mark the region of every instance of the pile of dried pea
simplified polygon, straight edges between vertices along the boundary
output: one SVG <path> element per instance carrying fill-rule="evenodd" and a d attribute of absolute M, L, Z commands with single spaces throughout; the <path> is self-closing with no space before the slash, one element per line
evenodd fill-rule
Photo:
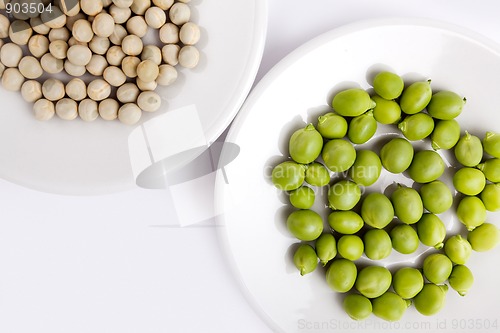
<path fill-rule="evenodd" d="M 343 304 L 346 313 L 355 320 L 363 320 L 373 314 L 387 321 L 400 320 L 411 303 L 422 315 L 434 315 L 442 309 L 449 286 L 464 297 L 473 284 L 474 276 L 466 264 L 473 251 L 481 252 L 493 249 L 500 243 L 500 231 L 497 225 L 485 221 L 487 211 L 500 211 L 500 133 L 487 132 L 482 139 L 467 132 L 462 133 L 460 125 L 455 118 L 461 114 L 466 99 L 451 91 L 432 92 L 430 80 L 408 83 L 395 73 L 384 71 L 377 74 L 371 83 L 375 92 L 371 97 L 366 90 L 354 88 L 341 91 L 334 96 L 331 104 L 332 112 L 319 116 L 317 124 L 310 124 L 292 133 L 289 142 L 290 158 L 274 167 L 272 174 L 273 185 L 288 194 L 292 206 L 296 208 L 288 217 L 286 223 L 291 234 L 301 241 L 294 252 L 293 261 L 302 276 L 316 270 L 319 261 L 325 267 L 327 284 L 336 292 L 346 293 Z M 393 272 L 375 262 L 389 256 L 393 250 L 403 254 L 413 254 L 421 244 L 430 247 L 431 251 L 424 259 L 422 267 L 403 267 Z M 398 183 L 389 194 L 371 192 L 363 195 L 363 189 L 372 185 L 379 179 L 382 168 L 393 174 L 405 173 L 414 182 L 411 188 Z M 366 143 L 376 134 L 378 123 L 392 125 L 399 130 L 400 135 L 385 142 L 379 152 L 359 148 L 355 145 Z M 446 165 L 437 150 L 453 150 L 456 161 L 452 190 L 441 179 Z M 458 235 L 448 235 L 440 214 L 452 209 L 454 200 L 458 201 L 455 213 L 464 228 Z M 326 228 L 320 215 L 312 209 L 318 190 L 327 187 L 329 213 Z M 430 139 L 431 149 L 415 150 L 411 142 Z M 357 266 L 357 261 L 364 256 L 371 264 Z M 341 177 L 331 184 L 333 175 Z"/>
<path fill-rule="evenodd" d="M 197 67 L 200 55 L 195 45 L 200 40 L 200 28 L 191 20 L 190 0 L 58 0 L 55 5 L 51 0 L 0 0 L 0 73 L 3 87 L 10 91 L 20 91 L 24 100 L 33 104 L 35 119 L 48 120 L 56 115 L 65 120 L 72 120 L 79 117 L 85 121 L 92 121 L 100 117 L 106 120 L 118 119 L 125 124 L 134 124 L 139 121 L 143 112 L 155 112 L 161 107 L 161 97 L 155 91 L 158 85 L 167 87 L 178 78 L 177 65 L 187 68 Z M 156 42 L 144 45 L 143 38 L 149 31 L 156 31 Z"/>

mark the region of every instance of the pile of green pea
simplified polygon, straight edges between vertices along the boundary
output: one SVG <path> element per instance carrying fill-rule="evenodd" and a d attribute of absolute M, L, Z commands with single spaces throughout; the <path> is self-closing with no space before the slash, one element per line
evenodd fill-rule
<path fill-rule="evenodd" d="M 343 305 L 347 315 L 356 320 L 362 320 L 373 314 L 387 321 L 399 321 L 411 303 L 422 315 L 434 315 L 443 308 L 449 286 L 464 297 L 473 284 L 474 276 L 466 264 L 473 251 L 481 252 L 492 249 L 500 243 L 500 231 L 495 224 L 486 222 L 487 211 L 500 211 L 500 133 L 487 132 L 482 138 L 462 130 L 455 118 L 461 114 L 466 100 L 455 92 L 443 90 L 433 93 L 430 80 L 407 83 L 397 74 L 384 71 L 376 74 L 371 84 L 375 93 L 371 95 L 366 90 L 359 88 L 346 89 L 335 94 L 331 103 L 332 111 L 318 117 L 317 124 L 310 124 L 292 133 L 289 142 L 289 159 L 273 167 L 272 181 L 275 186 L 288 194 L 291 205 L 296 208 L 287 218 L 286 225 L 291 234 L 301 241 L 294 252 L 293 261 L 302 276 L 314 271 L 320 262 L 326 273 L 326 282 L 334 291 L 345 294 Z M 405 254 L 414 253 L 421 244 L 429 247 L 421 267 L 403 267 L 393 271 L 375 262 L 389 256 L 393 250 Z M 403 173 L 414 181 L 412 188 L 399 183 L 391 194 L 363 191 L 379 179 L 382 168 L 393 174 Z M 385 142 L 378 153 L 356 147 L 374 137 L 378 124 L 393 124 L 401 134 Z M 452 150 L 456 163 L 454 167 L 453 190 L 440 179 L 445 170 L 445 163 L 437 150 Z M 331 210 L 326 221 L 312 209 L 318 189 L 328 188 L 328 206 Z M 440 214 L 453 209 L 464 230 L 455 235 L 448 235 Z M 430 139 L 432 148 L 416 150 L 411 142 Z M 369 265 L 358 263 L 361 257 L 369 259 Z"/>

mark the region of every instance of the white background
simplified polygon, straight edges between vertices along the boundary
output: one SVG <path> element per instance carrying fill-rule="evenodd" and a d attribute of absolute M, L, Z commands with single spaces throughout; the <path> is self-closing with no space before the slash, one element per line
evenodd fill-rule
<path fill-rule="evenodd" d="M 212 194 L 211 177 L 174 191 L 138 189 L 123 193 L 92 197 L 69 197 L 37 192 L 0 180 L 0 332 L 18 333 L 39 332 L 145 333 L 168 332 L 270 332 L 268 328 L 247 303 L 226 263 L 217 238 L 217 228 L 211 220 L 181 228 L 181 224 L 209 215 Z M 357 20 L 388 17 L 426 17 L 460 25 L 500 42 L 500 4 L 495 0 L 470 1 L 460 0 L 384 0 L 380 1 L 294 0 L 269 0 L 269 29 L 262 64 L 257 81 L 282 58 L 298 46 L 325 31 Z"/>

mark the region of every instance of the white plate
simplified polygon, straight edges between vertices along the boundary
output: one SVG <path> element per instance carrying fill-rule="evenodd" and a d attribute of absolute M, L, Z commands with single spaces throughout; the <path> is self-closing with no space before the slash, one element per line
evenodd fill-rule
<path fill-rule="evenodd" d="M 68 122 L 56 119 L 46 122 L 37 122 L 32 115 L 31 106 L 24 102 L 19 94 L 0 89 L 0 96 L 3 106 L 0 115 L 0 177 L 21 185 L 43 191 L 65 194 L 92 194 L 109 193 L 133 188 L 135 183 L 128 151 L 128 136 L 136 126 L 127 126 L 117 122 L 96 121 L 88 124 L 78 120 Z M 190 3 L 193 13 L 193 20 L 199 24 L 202 30 L 202 37 L 198 45 L 202 55 L 199 66 L 193 70 L 180 69 L 179 78 L 175 85 L 161 91 L 165 107 L 157 113 L 143 116 L 143 122 L 167 111 L 187 106 L 196 106 L 206 141 L 212 142 L 225 130 L 236 114 L 251 88 L 261 60 L 267 24 L 267 1 L 225 0 L 212 1 L 194 0 Z M 176 124 L 188 132 L 192 129 L 190 123 Z"/>
<path fill-rule="evenodd" d="M 320 268 L 308 275 L 301 277 L 291 262 L 292 250 L 297 242 L 286 229 L 286 216 L 291 210 L 287 204 L 287 198 L 271 185 L 270 176 L 272 168 L 287 157 L 287 140 L 293 131 L 316 119 L 318 114 L 325 113 L 333 92 L 343 88 L 359 85 L 363 88 L 369 88 L 367 81 L 378 70 L 391 69 L 408 80 L 432 78 L 433 89 L 447 88 L 467 97 L 466 108 L 458 119 L 464 129 L 481 136 L 487 130 L 500 131 L 500 116 L 497 109 L 500 104 L 500 47 L 473 33 L 460 28 L 439 23 L 412 19 L 392 19 L 357 23 L 326 33 L 296 50 L 277 65 L 259 84 L 251 94 L 231 128 L 226 140 L 241 146 L 240 155 L 225 168 L 226 184 L 221 176 L 216 187 L 216 209 L 225 212 L 220 216 L 222 238 L 231 264 L 246 296 L 273 329 L 280 332 L 417 331 L 449 332 L 464 331 L 485 332 L 499 327 L 500 321 L 497 304 L 500 293 L 498 282 L 500 267 L 497 263 L 500 252 L 499 248 L 488 253 L 474 253 L 468 263 L 476 276 L 476 283 L 464 299 L 450 289 L 445 307 L 438 315 L 431 317 L 422 316 L 411 306 L 400 322 L 388 323 L 373 316 L 360 323 L 350 320 L 341 308 L 342 296 L 331 291 L 324 281 L 324 269 Z M 412 265 L 421 261 L 425 247 L 421 247 L 415 255 L 405 256 L 394 254 L 382 264 Z M 464 231 L 452 213 L 442 216 L 451 233 Z M 402 177 L 393 178 L 386 171 L 374 186 L 377 191 L 395 180 L 409 182 Z M 325 216 L 324 202 L 315 205 Z M 377 142 L 376 138 L 367 143 L 368 147 Z M 450 171 L 443 178 L 450 182 Z M 450 161 L 448 153 L 442 155 Z"/>

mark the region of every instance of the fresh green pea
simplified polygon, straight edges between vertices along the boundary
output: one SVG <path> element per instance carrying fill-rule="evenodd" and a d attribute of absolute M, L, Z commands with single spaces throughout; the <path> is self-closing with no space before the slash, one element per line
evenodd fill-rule
<path fill-rule="evenodd" d="M 388 269 L 381 266 L 377 266 L 371 265 L 363 268 L 359 271 L 355 284 L 355 288 L 363 295 L 369 298 L 373 298 L 378 297 L 387 291 L 391 285 L 392 279 L 392 275 Z"/>
<path fill-rule="evenodd" d="M 339 181 L 331 186 L 328 192 L 328 199 L 330 207 L 335 210 L 349 210 L 353 208 L 359 201 L 361 197 L 361 190 L 359 186 L 355 183 L 351 181 L 343 179 Z"/>
<path fill-rule="evenodd" d="M 289 153 L 293 160 L 299 163 L 304 164 L 308 164 L 314 161 L 319 155 L 323 147 L 323 138 L 321 135 L 312 124 L 308 124 L 306 127 L 298 130 L 293 133 L 289 141 Z"/>
<path fill-rule="evenodd" d="M 500 158 L 500 134 L 498 133 L 490 132 L 486 132 L 485 137 L 484 137 L 482 142 L 484 149 L 485 152 L 490 155 L 497 158 Z"/>
<path fill-rule="evenodd" d="M 388 142 L 382 147 L 380 152 L 381 162 L 385 169 L 392 173 L 397 174 L 404 172 L 410 165 L 414 156 L 414 151 L 413 147 L 410 142 L 402 138 L 394 138 Z"/>
<path fill-rule="evenodd" d="M 500 184 L 487 184 L 482 192 L 481 191 L 480 197 L 485 207 L 488 211 L 496 212 L 496 211 L 500 210 Z"/>
<path fill-rule="evenodd" d="M 329 214 L 328 219 L 329 224 L 332 229 L 337 232 L 343 234 L 354 234 L 363 228 L 364 222 L 360 215 L 353 211 L 348 210 L 346 211 L 334 211 Z"/>
<path fill-rule="evenodd" d="M 401 117 L 401 109 L 398 103 L 392 100 L 388 100 L 376 95 L 372 96 L 372 100 L 376 103 L 376 105 L 373 110 L 373 115 L 376 121 L 382 124 L 393 124 L 399 121 Z"/>
<path fill-rule="evenodd" d="M 370 150 L 358 150 L 356 154 L 356 159 L 353 165 L 349 170 L 349 175 L 353 181 L 360 185 L 369 186 L 375 183 L 378 179 L 380 175 L 382 166 L 380 159 L 376 153 Z"/>
<path fill-rule="evenodd" d="M 407 300 L 405 300 L 398 295 L 392 292 L 388 291 L 382 295 L 372 300 L 373 308 L 373 314 L 382 319 L 391 322 L 400 320 L 411 303 Z"/>
<path fill-rule="evenodd" d="M 306 186 L 302 186 L 297 189 L 293 190 L 289 194 L 289 199 L 291 204 L 295 207 L 301 209 L 308 209 L 312 207 L 314 203 L 315 198 L 315 194 L 314 190 Z"/>
<path fill-rule="evenodd" d="M 314 162 L 307 166 L 305 174 L 305 181 L 312 186 L 316 186 L 320 187 L 324 186 L 328 184 L 330 180 L 330 175 L 326 167 L 321 164 L 322 163 Z"/>
<path fill-rule="evenodd" d="M 424 113 L 419 113 L 411 115 L 404 118 L 404 120 L 399 123 L 398 127 L 406 138 L 411 141 L 415 141 L 422 140 L 426 138 L 433 132 L 434 126 L 434 120 L 428 115 Z"/>
<path fill-rule="evenodd" d="M 305 172 L 306 168 L 305 166 L 292 161 L 285 161 L 275 166 L 272 172 L 272 182 L 278 189 L 287 191 L 296 189 L 300 187 L 303 183 L 305 178 Z"/>
<path fill-rule="evenodd" d="M 440 177 L 443 173 L 445 169 L 445 165 L 440 155 L 434 151 L 430 150 L 423 150 L 415 153 L 413 160 L 408 168 L 408 172 L 411 178 L 415 181 L 419 183 L 428 183 L 433 181 Z"/>
<path fill-rule="evenodd" d="M 427 110 L 432 117 L 437 119 L 448 120 L 456 118 L 462 111 L 464 105 L 467 99 L 461 97 L 457 94 L 451 91 L 439 91 L 433 95 L 428 105 L 427 106 Z"/>
<path fill-rule="evenodd" d="M 470 257 L 472 250 L 471 244 L 464 238 L 458 234 L 447 239 L 444 245 L 444 251 L 450 260 L 456 264 L 461 264 L 461 265 L 465 264 Z"/>
<path fill-rule="evenodd" d="M 344 258 L 349 260 L 354 261 L 358 259 L 362 256 L 364 249 L 364 244 L 362 240 L 359 236 L 355 235 L 344 235 L 339 238 L 338 245 L 338 253 Z"/>
<path fill-rule="evenodd" d="M 398 75 L 394 73 L 386 71 L 382 71 L 375 76 L 373 80 L 373 87 L 376 93 L 385 99 L 392 100 L 398 98 L 401 94 L 404 88 L 404 82 L 402 78 Z"/>
<path fill-rule="evenodd" d="M 474 283 L 474 278 L 473 274 L 470 269 L 466 266 L 462 265 L 455 265 L 450 276 L 448 281 L 450 286 L 459 293 L 460 296 L 465 296 Z"/>
<path fill-rule="evenodd" d="M 391 201 L 394 208 L 395 214 L 401 222 L 408 224 L 412 224 L 418 222 L 422 216 L 423 212 L 423 204 L 421 198 L 419 194 L 415 189 L 401 185 L 398 185 L 398 187 L 391 195 Z"/>
<path fill-rule="evenodd" d="M 323 221 L 320 215 L 312 210 L 305 209 L 295 211 L 290 214 L 287 219 L 287 228 L 294 236 L 300 240 L 307 241 L 311 241 L 317 239 L 321 234 L 323 230 Z"/>
<path fill-rule="evenodd" d="M 307 244 L 301 244 L 297 249 L 294 254 L 293 259 L 294 264 L 299 271 L 302 276 L 309 273 L 313 272 L 316 268 L 318 263 L 318 258 L 315 251 L 311 245 Z"/>
<path fill-rule="evenodd" d="M 365 223 L 374 228 L 381 229 L 388 225 L 392 221 L 394 217 L 394 210 L 391 201 L 383 194 L 374 192 L 367 195 L 362 202 L 361 209 L 361 216 Z"/>
<path fill-rule="evenodd" d="M 417 311 L 424 315 L 429 316 L 433 315 L 439 312 L 443 307 L 445 303 L 446 294 L 449 287 L 446 284 L 442 285 L 438 285 L 430 283 L 426 283 L 420 292 L 414 297 L 413 302 Z"/>
<path fill-rule="evenodd" d="M 372 306 L 371 301 L 367 298 L 361 295 L 357 294 L 349 294 L 344 298 L 343 305 L 344 310 L 348 315 L 348 316 L 354 320 L 363 320 L 367 318 L 371 315 L 372 311 Z"/>
<path fill-rule="evenodd" d="M 363 236 L 365 253 L 367 257 L 373 260 L 380 260 L 386 258 L 391 254 L 392 250 L 392 244 L 391 239 L 388 233 L 383 229 L 371 229 L 366 232 Z"/>
<path fill-rule="evenodd" d="M 429 255 L 424 259 L 423 266 L 423 273 L 426 278 L 431 282 L 435 284 L 439 284 L 444 282 L 447 280 L 451 273 L 453 265 L 452 261 L 445 255 L 440 253 L 434 253 Z"/>
<path fill-rule="evenodd" d="M 454 174 L 453 179 L 453 184 L 456 190 L 466 195 L 470 195 L 470 196 L 479 194 L 484 188 L 486 184 L 486 179 L 482 171 L 478 169 L 469 167 L 465 167 L 460 169 Z"/>
<path fill-rule="evenodd" d="M 431 134 L 431 145 L 434 150 L 445 149 L 450 149 L 454 147 L 460 138 L 460 133 L 461 129 L 459 123 L 454 119 L 449 120 L 443 120 L 437 121 Z"/>
<path fill-rule="evenodd" d="M 423 184 L 420 189 L 420 193 L 422 200 L 424 208 L 430 212 L 435 214 L 439 214 L 445 212 L 452 206 L 453 202 L 453 196 L 451 191 L 446 184 L 439 180 L 436 180 L 429 183 Z"/>
<path fill-rule="evenodd" d="M 332 101 L 332 107 L 340 116 L 354 117 L 358 116 L 371 109 L 375 106 L 375 102 L 371 99 L 369 95 L 365 90 L 358 88 L 350 88 L 352 89 L 347 89 L 340 92 L 335 95 Z"/>
<path fill-rule="evenodd" d="M 472 196 L 466 196 L 460 200 L 457 209 L 456 213 L 458 218 L 467 228 L 470 231 L 484 223 L 486 216 L 486 209 L 482 201 L 478 197 Z"/>
<path fill-rule="evenodd" d="M 348 170 L 353 164 L 355 160 L 356 156 L 356 151 L 353 145 L 349 142 L 343 139 L 332 139 L 325 144 L 322 153 L 322 157 L 324 161 L 327 168 L 334 172 L 342 172 Z"/>
<path fill-rule="evenodd" d="M 458 162 L 465 166 L 470 167 L 474 167 L 478 165 L 481 161 L 483 156 L 483 149 L 481 141 L 477 136 L 472 135 L 466 131 L 464 135 L 460 138 L 456 145 L 454 150 L 455 156 Z"/>
<path fill-rule="evenodd" d="M 324 233 L 318 237 L 315 243 L 316 254 L 323 266 L 327 266 L 325 265 L 336 256 L 337 252 L 337 243 L 335 238 L 332 234 L 328 233 Z"/>
<path fill-rule="evenodd" d="M 374 117 L 372 111 L 368 111 L 361 115 L 354 117 L 349 124 L 348 132 L 347 135 L 350 141 L 356 144 L 362 144 L 368 141 L 375 133 L 377 129 L 377 122 Z"/>
<path fill-rule="evenodd" d="M 422 274 L 418 269 L 411 267 L 404 267 L 399 269 L 394 273 L 392 281 L 393 285 L 394 291 L 404 299 L 410 299 L 416 296 L 422 289 L 424 284 L 424 280 Z"/>
<path fill-rule="evenodd" d="M 488 251 L 496 247 L 500 242 L 500 230 L 494 225 L 490 223 L 484 223 L 473 230 L 469 232 L 467 239 L 471 245 L 473 250 L 479 252 L 483 252 Z"/>
<path fill-rule="evenodd" d="M 332 261 L 326 272 L 326 279 L 327 283 L 332 290 L 343 293 L 347 292 L 352 289 L 355 283 L 357 275 L 357 269 L 355 265 L 352 261 L 343 258 L 339 258 Z"/>
<path fill-rule="evenodd" d="M 348 126 L 347 122 L 345 118 L 337 114 L 331 112 L 325 114 L 318 117 L 317 129 L 324 138 L 328 139 L 343 138 L 347 134 Z"/>
<path fill-rule="evenodd" d="M 392 243 L 393 248 L 397 251 L 403 254 L 408 254 L 412 253 L 416 251 L 419 245 L 419 239 L 416 231 L 410 225 L 404 224 L 399 224 L 393 228 L 390 232 L 390 236 Z"/>
<path fill-rule="evenodd" d="M 431 99 L 432 95 L 432 90 L 430 84 L 430 80 L 426 81 L 416 82 L 404 89 L 402 93 L 399 101 L 402 111 L 408 114 L 415 114 L 423 110 L 427 106 Z"/>
<path fill-rule="evenodd" d="M 479 170 L 481 170 L 484 174 L 487 180 L 488 180 L 494 183 L 500 183 L 500 159 L 496 158 L 492 158 L 494 159 L 489 159 L 482 163 L 477 166 Z"/>
<path fill-rule="evenodd" d="M 416 223 L 417 229 L 417 233 L 421 242 L 427 246 L 433 247 L 439 250 L 444 246 L 443 242 L 446 236 L 446 228 L 444 224 L 440 218 L 436 215 L 431 213 L 424 213 L 421 219 Z"/>

